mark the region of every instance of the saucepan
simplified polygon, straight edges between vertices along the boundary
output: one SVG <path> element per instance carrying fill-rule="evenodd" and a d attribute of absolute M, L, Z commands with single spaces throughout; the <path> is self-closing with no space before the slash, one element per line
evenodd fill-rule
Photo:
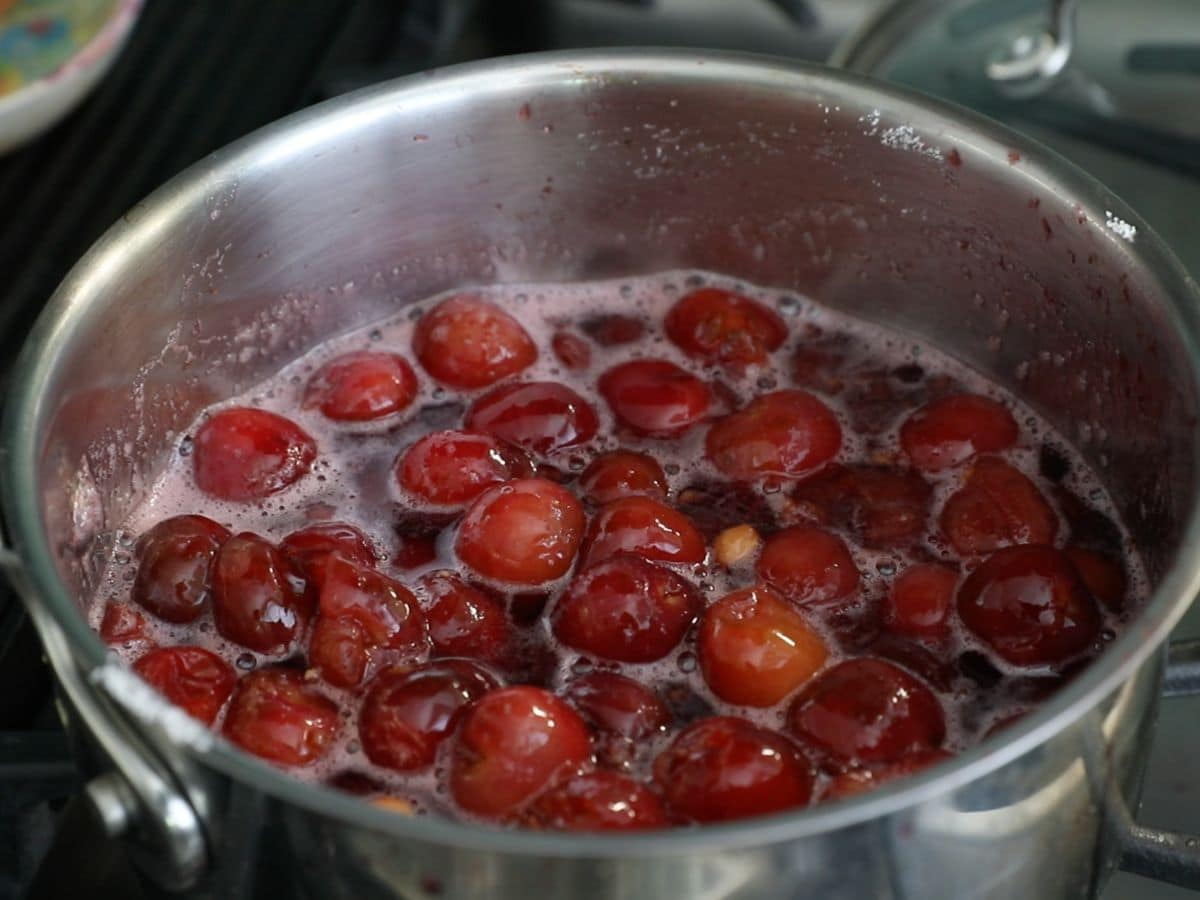
<path fill-rule="evenodd" d="M 1044 148 L 971 113 L 850 74 L 759 57 L 633 50 L 523 56 L 427 73 L 325 103 L 275 124 L 201 161 L 128 212 L 76 266 L 46 307 L 13 373 L 2 435 L 3 511 L 11 545 L 2 560 L 27 603 L 53 666 L 94 811 L 159 884 L 218 896 L 582 898 L 906 898 L 1083 897 L 1095 894 L 1116 865 L 1200 885 L 1200 854 L 1188 837 L 1145 830 L 1132 819 L 1166 665 L 1167 635 L 1200 587 L 1200 355 L 1200 291 L 1153 233 L 1102 186 Z M 253 384 L 319 342 L 433 293 L 468 284 L 610 278 L 695 266 L 800 294 L 936 344 L 1027 399 L 1067 435 L 1107 481 L 1154 583 L 1151 600 L 1105 653 L 1028 717 L 954 760 L 860 798 L 774 817 L 628 837 L 533 833 L 399 815 L 296 779 L 232 748 L 159 700 L 110 658 L 81 613 L 120 522 L 162 469 L 174 440 L 204 406 Z M 1174 693 L 1192 689 L 1195 647 L 1177 648 L 1166 685 Z"/>

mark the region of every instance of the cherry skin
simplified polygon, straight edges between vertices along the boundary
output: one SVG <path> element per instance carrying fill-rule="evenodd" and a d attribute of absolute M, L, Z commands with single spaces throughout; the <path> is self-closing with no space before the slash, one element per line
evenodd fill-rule
<path fill-rule="evenodd" d="M 941 527 L 956 551 L 965 556 L 981 555 L 1014 544 L 1052 544 L 1058 529 L 1058 520 L 1054 511 L 1031 480 L 1019 471 L 1000 459 L 985 456 L 974 464 L 962 488 L 946 500 L 940 519 Z"/>
<path fill-rule="evenodd" d="M 370 421 L 388 416 L 407 408 L 415 399 L 418 388 L 417 378 L 408 362 L 398 355 L 382 352 L 360 351 L 340 355 L 322 366 L 309 378 L 302 403 L 304 409 L 319 409 L 325 417 L 336 421 L 353 422 Z"/>
<path fill-rule="evenodd" d="M 915 564 L 902 572 L 894 581 L 884 606 L 884 621 L 889 628 L 895 631 L 920 637 L 941 637 L 949 632 L 948 616 L 959 580 L 959 574 L 947 566 L 936 563 Z"/>
<path fill-rule="evenodd" d="M 556 382 L 525 382 L 500 386 L 476 400 L 467 413 L 465 423 L 467 429 L 487 434 L 541 455 L 545 455 L 590 441 L 595 436 L 599 426 L 599 420 L 591 405 L 573 390 Z"/>
<path fill-rule="evenodd" d="M 317 455 L 317 447 L 312 438 L 294 423 L 284 417 L 260 409 L 239 407 L 222 410 L 208 418 L 199 428 L 194 438 L 192 456 L 195 482 L 203 492 L 218 499 L 243 502 L 258 500 L 285 489 L 307 474 Z"/>
<path fill-rule="evenodd" d="M 1123 567 L 1110 557 L 1076 545 L 1065 547 L 1065 552 L 1079 574 L 1089 592 L 1109 610 L 1118 613 L 1123 610 L 1127 584 L 1127 580 Z"/>
<path fill-rule="evenodd" d="M 537 359 L 537 348 L 523 327 L 513 318 L 491 303 L 476 297 L 460 295 L 443 301 L 419 318 L 413 337 L 413 350 L 424 369 L 436 380 L 451 387 L 469 389 L 486 387 L 523 370 Z"/>
<path fill-rule="evenodd" d="M 672 363 L 662 360 L 633 360 L 608 369 L 598 380 L 598 389 L 607 402 L 619 423 L 636 434 L 660 437 L 677 436 L 702 420 L 707 414 L 712 398 L 710 389 L 703 381 Z"/>
<path fill-rule="evenodd" d="M 333 555 L 325 559 L 320 580 L 319 613 L 313 627 L 309 648 L 309 662 L 324 680 L 339 687 L 354 687 L 361 683 L 373 659 L 379 651 L 392 651 L 387 655 L 395 660 L 412 661 L 424 657 L 429 645 L 424 616 L 413 594 L 404 586 L 374 570 Z"/>
<path fill-rule="evenodd" d="M 488 435 L 457 431 L 441 431 L 428 434 L 413 443 L 398 459 L 395 470 L 399 485 L 418 498 L 432 504 L 446 506 L 462 506 L 491 486 L 532 474 L 532 467 L 522 452 Z"/>
<path fill-rule="evenodd" d="M 574 334 L 560 331 L 555 333 L 551 342 L 551 347 L 554 354 L 563 367 L 570 371 L 581 371 L 587 368 L 591 362 L 591 350 L 586 341 Z"/>
<path fill-rule="evenodd" d="M 788 390 L 760 395 L 740 410 L 717 421 L 708 431 L 705 444 L 707 457 L 720 472 L 735 480 L 753 480 L 768 476 L 801 476 L 814 471 L 836 456 L 841 447 L 842 433 L 836 416 L 822 401 L 806 391 Z"/>
<path fill-rule="evenodd" d="M 595 504 L 605 504 L 628 496 L 647 496 L 660 500 L 665 498 L 668 490 L 666 477 L 659 462 L 648 454 L 624 450 L 617 450 L 595 458 L 582 473 L 579 484 L 586 498 Z"/>
<path fill-rule="evenodd" d="M 322 758 L 332 749 L 341 721 L 338 705 L 305 681 L 301 672 L 288 669 L 262 669 L 248 674 L 239 681 L 224 719 L 223 733 L 232 743 L 268 761 L 289 766 L 309 766 Z"/>
<path fill-rule="evenodd" d="M 936 749 L 945 737 L 945 719 L 941 705 L 929 688 L 914 676 L 889 662 L 871 657 L 859 657 L 844 661 L 825 671 L 802 690 L 789 709 L 787 726 L 790 733 L 819 750 L 836 766 L 894 762 L 913 752 Z"/>
<path fill-rule="evenodd" d="M 834 534 L 813 526 L 797 526 L 775 534 L 766 541 L 756 565 L 758 576 L 794 603 L 804 605 L 828 604 L 852 595 L 859 584 L 859 571 L 845 543 Z"/>
<path fill-rule="evenodd" d="M 140 606 L 160 618 L 173 623 L 193 622 L 204 611 L 210 595 L 212 563 L 221 547 L 230 537 L 229 531 L 211 519 L 197 515 L 182 515 L 160 521 L 140 537 L 136 546 L 138 568 L 132 590 L 132 599 Z"/>
<path fill-rule="evenodd" d="M 787 325 L 776 312 L 751 299 L 719 288 L 702 288 L 684 296 L 672 306 L 665 318 L 664 329 L 668 338 L 690 356 L 709 362 L 738 366 L 764 363 L 768 353 L 775 351 L 782 345 L 788 334 Z"/>
<path fill-rule="evenodd" d="M 434 650 L 439 655 L 477 658 L 496 664 L 501 663 L 509 653 L 513 638 L 512 628 L 501 605 L 483 592 L 473 587 L 451 572 L 438 571 L 424 575 L 419 583 L 430 601 L 425 613 Z"/>
<path fill-rule="evenodd" d="M 729 593 L 704 611 L 697 644 L 700 667 L 706 682 L 716 695 L 727 702 L 748 706 L 765 707 L 774 705 L 812 678 L 825 663 L 828 653 L 825 643 L 798 611 L 767 586 L 759 586 Z"/>
<path fill-rule="evenodd" d="M 206 725 L 211 725 L 231 694 L 237 681 L 237 676 L 233 668 L 218 656 L 202 648 L 193 646 L 175 646 L 154 649 L 139 658 L 133 665 L 133 670 L 169 700 Z"/>
<path fill-rule="evenodd" d="M 902 425 L 900 431 L 901 446 L 915 467 L 928 471 L 938 471 L 956 466 L 978 454 L 999 452 L 1015 445 L 1019 436 L 1018 425 L 1009 410 L 998 402 L 979 395 L 957 394 L 932 401 L 913 413 Z"/>
<path fill-rule="evenodd" d="M 359 735 L 364 752 L 373 763 L 393 770 L 404 771 L 422 768 L 433 763 L 439 744 L 452 732 L 468 705 L 501 685 L 494 675 L 473 662 L 459 659 L 443 659 L 412 670 L 386 669 L 372 680 L 359 714 Z"/>
<path fill-rule="evenodd" d="M 350 562 L 362 566 L 374 566 L 377 562 L 376 553 L 369 539 L 357 527 L 343 522 L 329 521 L 310 525 L 289 534 L 280 543 L 280 550 L 298 565 L 307 579 L 314 580 L 323 570 L 322 564 L 329 555 L 336 554 Z"/>
<path fill-rule="evenodd" d="M 276 547 L 261 537 L 250 533 L 242 533 L 231 538 L 220 548 L 213 565 L 212 611 L 216 630 L 225 638 L 260 653 L 278 655 L 287 652 L 302 634 L 311 615 L 312 603 L 303 580 L 291 561 Z"/>
<path fill-rule="evenodd" d="M 881 785 L 919 772 L 939 763 L 953 758 L 953 754 L 941 749 L 915 752 L 895 762 L 868 768 L 853 768 L 837 775 L 831 780 L 822 793 L 821 800 L 827 802 L 843 799 L 869 791 Z"/>
<path fill-rule="evenodd" d="M 676 573 L 632 556 L 618 556 L 589 567 L 575 577 L 554 607 L 552 621 L 554 634 L 564 644 L 577 650 L 607 659 L 637 663 L 651 662 L 665 656 L 678 645 L 697 616 L 703 604 L 694 588 Z"/>
<path fill-rule="evenodd" d="M 1085 650 L 1096 638 L 1101 624 L 1099 610 L 1068 556 L 1055 548 L 1043 546 L 1019 546 L 998 550 L 975 569 L 958 590 L 957 612 L 965 626 L 1002 659 L 1017 666 L 1041 666 L 1064 662 Z"/>
<path fill-rule="evenodd" d="M 686 514 L 648 497 L 630 497 L 617 500 L 602 507 L 593 519 L 588 532 L 585 559 L 590 566 L 621 553 L 631 554 L 652 561 L 689 564 L 703 562 L 706 554 L 704 537 Z"/>
<path fill-rule="evenodd" d="M 147 638 L 145 617 L 130 604 L 110 602 L 106 604 L 99 631 L 102 640 L 110 646 L 124 645 Z"/>
<path fill-rule="evenodd" d="M 539 795 L 522 818 L 522 824 L 548 829 L 592 832 L 642 830 L 666 827 L 668 823 L 665 809 L 659 797 L 645 785 L 627 776 L 611 771 L 600 770 L 580 775 Z"/>
<path fill-rule="evenodd" d="M 586 724 L 566 702 L 538 686 L 515 686 L 492 691 L 475 702 L 465 714 L 455 740 L 450 769 L 450 789 L 455 800 L 465 811 L 497 819 L 513 812 L 560 779 L 568 778 L 590 759 L 592 748 Z"/>
<path fill-rule="evenodd" d="M 813 774 L 811 765 L 798 748 L 782 735 L 734 717 L 721 716 L 703 719 L 684 729 L 656 759 L 653 767 L 655 780 L 671 811 L 680 817 L 699 822 L 710 822 L 758 816 L 807 805 L 812 795 Z"/>
<path fill-rule="evenodd" d="M 659 732 L 670 723 L 670 714 L 665 705 L 647 686 L 628 677 L 609 672 L 597 671 L 581 676 L 570 683 L 565 690 L 565 696 L 583 715 L 597 729 L 634 740 Z"/>
<path fill-rule="evenodd" d="M 885 549 L 911 546 L 923 537 L 933 489 L 917 471 L 875 466 L 843 466 L 831 465 L 798 484 L 791 497 L 802 517 L 852 532 L 859 542 L 868 548 Z"/>
<path fill-rule="evenodd" d="M 522 479 L 491 488 L 476 499 L 463 518 L 455 546 L 459 557 L 467 566 L 484 577 L 517 584 L 536 585 L 559 578 L 567 572 L 574 560 L 583 536 L 585 517 L 579 501 L 563 487 L 543 479 Z"/>

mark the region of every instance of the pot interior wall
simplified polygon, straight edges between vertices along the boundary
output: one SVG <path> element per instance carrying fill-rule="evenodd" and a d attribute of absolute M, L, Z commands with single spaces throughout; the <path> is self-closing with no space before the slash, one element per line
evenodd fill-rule
<path fill-rule="evenodd" d="M 248 386 L 320 341 L 434 292 L 474 283 L 588 279 L 695 266 L 798 293 L 933 342 L 1030 399 L 1072 438 L 1107 478 L 1155 579 L 1169 563 L 1194 500 L 1194 392 L 1186 347 L 1154 279 L 1095 199 L 1067 196 L 1038 158 L 882 95 L 764 66 L 677 64 L 669 71 L 619 75 L 594 65 L 526 75 L 515 65 L 485 81 L 419 81 L 400 102 L 382 92 L 214 157 L 203 176 L 185 177 L 128 214 L 63 289 L 73 306 L 42 411 L 43 466 L 36 476 L 65 579 L 83 595 L 93 574 L 97 539 L 119 522 L 162 464 L 173 440 L 207 403 Z"/>

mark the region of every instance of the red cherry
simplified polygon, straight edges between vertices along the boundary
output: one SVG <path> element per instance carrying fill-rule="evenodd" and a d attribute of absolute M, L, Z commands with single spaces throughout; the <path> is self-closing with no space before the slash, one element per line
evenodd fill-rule
<path fill-rule="evenodd" d="M 742 719 L 721 716 L 702 719 L 683 730 L 654 762 L 654 777 L 671 810 L 679 816 L 701 822 L 708 822 L 752 817 L 807 805 L 812 795 L 813 777 L 811 765 L 798 748 L 782 735 L 756 726 Z"/>
<path fill-rule="evenodd" d="M 102 641 L 111 646 L 123 645 L 146 638 L 146 619 L 131 604 L 107 602 L 99 630 Z"/>
<path fill-rule="evenodd" d="M 1123 610 L 1127 583 L 1125 572 L 1120 563 L 1107 556 L 1076 545 L 1067 546 L 1064 551 L 1075 567 L 1089 592 L 1109 610 L 1118 613 Z"/>
<path fill-rule="evenodd" d="M 341 721 L 337 704 L 305 682 L 301 672 L 287 669 L 264 669 L 247 674 L 238 684 L 225 717 L 223 733 L 231 742 L 252 753 L 271 762 L 293 766 L 306 766 L 317 762 L 331 750 Z"/>
<path fill-rule="evenodd" d="M 417 378 L 408 362 L 393 353 L 361 351 L 341 355 L 324 364 L 309 378 L 302 404 L 303 409 L 319 408 L 326 417 L 338 421 L 368 421 L 388 416 L 409 406 L 415 398 L 418 388 Z"/>
<path fill-rule="evenodd" d="M 704 611 L 697 644 L 700 666 L 706 682 L 717 696 L 730 703 L 760 707 L 772 706 L 809 680 L 824 665 L 828 652 L 823 640 L 794 608 L 768 587 L 760 586 L 732 592 Z"/>
<path fill-rule="evenodd" d="M 328 556 L 335 553 L 348 561 L 364 566 L 374 566 L 377 562 L 376 553 L 369 539 L 355 526 L 343 522 L 329 521 L 311 525 L 291 533 L 280 542 L 280 550 L 295 562 L 310 580 L 316 578 L 322 571 L 322 564 Z"/>
<path fill-rule="evenodd" d="M 282 654 L 290 650 L 308 622 L 312 604 L 303 580 L 283 553 L 264 539 L 254 534 L 242 533 L 231 538 L 220 548 L 213 566 L 213 617 L 217 631 L 229 640 L 264 654 Z"/>
<path fill-rule="evenodd" d="M 231 666 L 215 654 L 196 646 L 175 646 L 155 649 L 139 658 L 133 665 L 133 670 L 174 704 L 207 725 L 211 725 L 232 692 L 237 681 L 237 675 Z"/>
<path fill-rule="evenodd" d="M 955 570 L 937 563 L 912 565 L 896 578 L 884 606 L 884 622 L 893 630 L 917 636 L 940 637 L 948 632 L 947 615 L 952 604 L 959 577 Z"/>
<path fill-rule="evenodd" d="M 829 802 L 855 796 L 892 781 L 915 774 L 936 764 L 953 758 L 953 754 L 940 749 L 915 752 L 895 762 L 869 768 L 853 768 L 837 775 L 832 779 L 822 793 L 821 802 Z"/>
<path fill-rule="evenodd" d="M 413 349 L 422 366 L 434 379 L 453 387 L 468 389 L 485 387 L 525 369 L 537 359 L 537 348 L 523 327 L 513 318 L 492 304 L 477 297 L 459 295 L 443 301 L 419 318 L 413 337 Z"/>
<path fill-rule="evenodd" d="M 634 342 L 640 339 L 645 331 L 645 325 L 640 319 L 616 314 L 608 314 L 585 319 L 579 327 L 594 341 L 601 346 L 615 346 Z"/>
<path fill-rule="evenodd" d="M 209 597 L 211 584 L 211 565 L 219 549 L 230 536 L 229 531 L 211 519 L 197 515 L 183 515 L 160 521 L 138 539 L 136 550 L 138 568 L 131 595 L 135 602 L 160 618 L 173 623 L 190 623 L 202 614 Z"/>
<path fill-rule="evenodd" d="M 596 434 L 599 424 L 595 411 L 585 399 L 566 386 L 552 382 L 526 382 L 500 386 L 476 400 L 467 413 L 465 424 L 468 429 L 488 434 L 542 455 L 590 441 Z"/>
<path fill-rule="evenodd" d="M 859 571 L 844 541 L 832 533 L 813 526 L 797 526 L 775 534 L 766 541 L 756 565 L 758 576 L 794 603 L 806 605 L 827 604 L 849 596 L 856 590 L 859 582 Z"/>
<path fill-rule="evenodd" d="M 214 414 L 202 424 L 195 435 L 193 453 L 194 475 L 197 486 L 206 493 L 221 500 L 242 501 L 258 500 L 282 490 L 296 482 L 308 472 L 317 454 L 316 444 L 308 434 L 288 419 L 263 410 L 250 408 L 229 408 Z"/>
<path fill-rule="evenodd" d="M 841 428 L 835 415 L 823 402 L 807 392 L 793 390 L 774 392 L 757 397 L 742 409 L 719 420 L 710 429 L 706 438 L 706 454 L 715 467 L 729 477 L 741 480 L 752 480 L 766 476 L 799 476 L 813 471 L 836 456 L 841 446 Z"/>
<path fill-rule="evenodd" d="M 440 571 L 426 574 L 419 582 L 430 600 L 426 616 L 435 652 L 440 655 L 478 658 L 495 663 L 502 661 L 509 651 L 512 639 L 512 630 L 501 605 L 483 592 L 473 587 L 451 572 Z"/>
<path fill-rule="evenodd" d="M 624 497 L 643 495 L 664 500 L 668 489 L 666 477 L 659 463 L 651 455 L 624 450 L 617 450 L 595 458 L 582 473 L 579 484 L 586 498 L 596 504 L 605 504 Z"/>
<path fill-rule="evenodd" d="M 513 812 L 531 798 L 560 779 L 570 776 L 590 758 L 592 750 L 586 724 L 567 703 L 545 690 L 530 686 L 515 686 L 492 691 L 476 701 L 463 718 L 453 749 L 449 784 L 456 803 L 469 812 L 494 819 Z"/>
<path fill-rule="evenodd" d="M 423 500 L 438 505 L 457 506 L 468 502 L 491 486 L 531 474 L 532 468 L 522 452 L 506 445 L 492 436 L 458 431 L 440 431 L 426 435 L 411 445 L 396 463 L 396 477 L 402 487 Z"/>
<path fill-rule="evenodd" d="M 997 551 L 976 568 L 959 589 L 957 603 L 959 616 L 968 629 L 1007 662 L 1020 666 L 1038 666 L 1062 662 L 1084 651 L 1097 636 L 1101 623 L 1097 606 L 1070 560 L 1062 551 L 1046 546 L 1017 546 Z"/>
<path fill-rule="evenodd" d="M 1019 427 L 1009 410 L 999 403 L 986 397 L 968 394 L 956 394 L 932 401 L 919 409 L 904 422 L 900 430 L 900 444 L 916 468 L 928 471 L 937 471 L 959 465 L 978 453 L 998 452 L 1013 446 L 1019 438 Z"/>
<path fill-rule="evenodd" d="M 880 549 L 908 546 L 923 538 L 933 487 L 916 471 L 872 466 L 845 467 L 833 465 L 799 483 L 791 496 L 803 516 L 824 524 L 852 532 L 865 547 Z"/>
<path fill-rule="evenodd" d="M 522 818 L 522 824 L 557 830 L 588 831 L 645 830 L 665 827 L 668 823 L 663 803 L 647 786 L 627 776 L 614 772 L 601 770 L 580 775 L 540 795 Z"/>
<path fill-rule="evenodd" d="M 620 423 L 636 433 L 660 437 L 675 436 L 704 419 L 711 402 L 711 391 L 705 383 L 672 363 L 661 360 L 633 360 L 608 369 L 599 379 L 598 388 Z"/>
<path fill-rule="evenodd" d="M 585 516 L 580 502 L 563 487 L 543 479 L 522 479 L 489 489 L 469 507 L 461 523 L 456 548 L 459 558 L 469 567 L 485 577 L 518 584 L 535 585 L 559 578 L 569 570 L 577 553 L 585 525 Z"/>
<path fill-rule="evenodd" d="M 629 497 L 606 504 L 595 516 L 589 529 L 585 558 L 587 565 L 593 565 L 620 553 L 628 553 L 648 560 L 675 563 L 702 563 L 706 553 L 704 538 L 687 515 L 648 497 Z"/>
<path fill-rule="evenodd" d="M 824 752 L 836 764 L 852 764 L 893 762 L 913 752 L 938 748 L 945 736 L 945 722 L 942 707 L 932 692 L 918 679 L 891 663 L 870 657 L 860 657 L 845 661 L 824 672 L 801 691 L 788 711 L 788 728 L 792 734 Z"/>
<path fill-rule="evenodd" d="M 782 318 L 771 309 L 749 298 L 719 288 L 702 288 L 686 295 L 674 304 L 666 315 L 664 327 L 667 337 L 689 355 L 706 361 L 738 366 L 765 362 L 767 354 L 778 349 L 787 337 L 788 329 Z"/>
<path fill-rule="evenodd" d="M 551 342 L 552 350 L 559 361 L 568 371 L 580 371 L 587 368 L 591 362 L 591 349 L 583 339 L 573 334 L 559 331 L 555 333 Z"/>
<path fill-rule="evenodd" d="M 633 557 L 618 556 L 587 568 L 572 581 L 553 609 L 552 623 L 555 636 L 566 645 L 586 653 L 613 660 L 642 663 L 660 659 L 676 647 L 696 618 L 702 603 L 694 588 L 676 573 Z"/>
<path fill-rule="evenodd" d="M 499 680 L 485 669 L 467 660 L 445 659 L 411 670 L 394 669 L 382 671 L 371 683 L 359 714 L 359 733 L 363 749 L 372 762 L 386 768 L 403 771 L 421 768 L 433 762 L 440 743 L 454 728 L 469 704 L 500 686 Z"/>
<path fill-rule="evenodd" d="M 974 464 L 962 488 L 947 500 L 940 518 L 940 524 L 956 551 L 966 556 L 984 554 L 1013 544 L 1052 544 L 1058 529 L 1058 520 L 1054 511 L 1030 479 L 1007 463 L 997 458 L 984 457 Z"/>
<path fill-rule="evenodd" d="M 635 740 L 660 731 L 670 722 L 670 715 L 664 703 L 646 685 L 627 677 L 609 672 L 592 672 L 576 679 L 566 686 L 565 696 L 598 729 Z"/>

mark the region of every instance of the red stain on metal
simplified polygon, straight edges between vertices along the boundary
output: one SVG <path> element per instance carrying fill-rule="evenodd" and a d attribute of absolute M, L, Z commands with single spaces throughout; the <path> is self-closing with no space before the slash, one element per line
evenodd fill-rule
<path fill-rule="evenodd" d="M 527 102 L 521 105 L 518 110 L 518 118 L 523 121 L 527 121 L 531 118 L 532 112 L 531 105 Z"/>

